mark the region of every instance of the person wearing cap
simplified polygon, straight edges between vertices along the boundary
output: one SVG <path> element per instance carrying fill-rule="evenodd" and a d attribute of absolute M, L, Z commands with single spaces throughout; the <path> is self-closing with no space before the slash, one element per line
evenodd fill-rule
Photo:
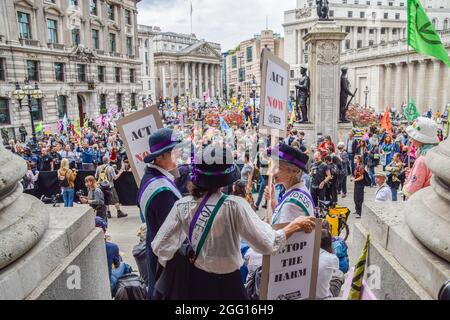
<path fill-rule="evenodd" d="M 432 173 L 425 163 L 425 157 L 429 150 L 439 144 L 439 140 L 437 136 L 438 127 L 435 121 L 424 117 L 420 117 L 415 120 L 413 124 L 406 129 L 407 132 L 413 146 L 417 149 L 416 154 L 416 158 L 414 165 L 409 174 L 403 189 L 403 193 L 408 199 L 416 192 L 422 189 L 430 186 L 430 182 L 432 175 Z"/>
<path fill-rule="evenodd" d="M 302 178 L 303 174 L 307 171 L 307 165 L 309 158 L 306 154 L 297 149 L 282 143 L 270 151 L 271 158 L 276 160 L 271 168 L 275 184 L 282 185 L 286 191 L 279 203 L 275 196 L 275 191 L 273 186 L 267 186 L 266 198 L 272 201 L 271 205 L 273 213 L 271 223 L 276 224 L 287 223 L 292 221 L 299 216 L 314 216 L 315 205 L 313 199 Z M 273 193 L 269 197 L 269 191 Z"/>
<path fill-rule="evenodd" d="M 378 188 L 376 192 L 375 198 L 375 202 L 387 202 L 392 201 L 392 192 L 390 187 L 386 184 L 387 176 L 385 172 L 380 171 L 380 172 L 375 173 L 375 178 L 376 184 Z"/>
<path fill-rule="evenodd" d="M 149 140 L 150 153 L 144 160 L 147 165 L 146 171 L 141 183 L 138 194 L 138 205 L 140 209 L 142 223 L 146 223 L 147 227 L 146 247 L 149 277 L 148 286 L 148 298 L 150 299 L 153 294 L 157 264 L 157 258 L 152 251 L 151 247 L 151 243 L 166 219 L 175 202 L 183 197 L 174 183 L 175 176 L 170 172 L 177 168 L 176 161 L 177 155 L 173 154 L 175 147 L 179 146 L 180 140 L 176 138 L 172 130 L 167 128 L 162 128 L 150 135 Z"/>
<path fill-rule="evenodd" d="M 273 254 L 284 248 L 287 238 L 297 231 L 313 232 L 314 221 L 306 217 L 300 217 L 282 229 L 274 230 L 271 226 L 260 219 L 245 199 L 237 196 L 222 194 L 222 188 L 231 185 L 240 178 L 240 172 L 233 160 L 233 156 L 229 150 L 222 147 L 209 145 L 200 152 L 194 153 L 192 174 L 191 195 L 176 202 L 166 220 L 152 243 L 153 252 L 157 255 L 162 266 L 174 273 L 178 270 L 177 266 L 173 268 L 172 260 L 187 237 L 193 252 L 184 261 L 192 266 L 189 270 L 189 278 L 180 280 L 184 283 L 188 280 L 186 296 L 178 296 L 174 297 L 173 293 L 180 286 L 175 283 L 169 286 L 157 284 L 158 292 L 164 298 L 196 300 L 242 300 L 248 298 L 241 279 L 240 270 L 242 259 L 240 248 L 241 239 L 246 241 L 257 252 L 268 255 Z M 166 292 L 159 292 L 159 288 L 166 288 Z"/>

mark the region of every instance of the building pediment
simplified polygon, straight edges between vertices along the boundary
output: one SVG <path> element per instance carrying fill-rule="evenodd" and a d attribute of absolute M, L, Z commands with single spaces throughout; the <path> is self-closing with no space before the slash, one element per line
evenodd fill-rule
<path fill-rule="evenodd" d="M 104 25 L 102 21 L 97 17 L 91 17 L 90 20 L 91 25 L 95 25 L 103 27 Z"/>
<path fill-rule="evenodd" d="M 220 53 L 218 52 L 213 48 L 206 42 L 200 42 L 188 47 L 184 50 L 182 52 L 183 55 L 192 55 L 201 57 L 218 58 L 220 59 L 221 57 Z"/>
<path fill-rule="evenodd" d="M 58 6 L 54 5 L 49 5 L 45 7 L 44 10 L 46 14 L 50 14 L 62 17 L 63 15 L 64 17 L 64 13 Z"/>
<path fill-rule="evenodd" d="M 119 32 L 120 32 L 120 27 L 116 24 L 118 23 L 113 22 L 108 25 L 108 29 L 113 30 Z"/>
<path fill-rule="evenodd" d="M 28 0 L 15 0 L 14 3 L 15 6 L 18 6 L 32 9 L 36 9 L 37 7 L 34 1 Z"/>

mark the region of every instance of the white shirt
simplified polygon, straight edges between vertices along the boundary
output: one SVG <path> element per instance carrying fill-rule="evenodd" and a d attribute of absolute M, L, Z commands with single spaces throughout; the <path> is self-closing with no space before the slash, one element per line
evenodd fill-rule
<path fill-rule="evenodd" d="M 312 200 L 311 202 L 307 196 L 301 195 L 303 200 L 301 203 L 306 203 L 304 206 L 307 211 L 306 211 L 299 206 L 293 203 L 287 203 L 283 204 L 281 208 L 280 215 L 275 218 L 274 224 L 278 224 L 289 223 L 301 216 L 309 216 L 314 217 L 314 210 Z M 302 182 L 296 184 L 286 191 L 285 194 L 289 192 L 294 189 L 300 189 L 310 195 L 309 191 L 305 185 L 304 180 L 300 181 Z"/>
<path fill-rule="evenodd" d="M 316 299 L 323 299 L 327 298 L 332 297 L 330 289 L 330 282 L 332 278 L 333 273 L 339 271 L 339 261 L 338 257 L 334 254 L 332 254 L 323 249 L 320 249 L 319 263 L 316 293 Z"/>
<path fill-rule="evenodd" d="M 171 180 L 173 181 L 175 179 L 174 175 L 173 175 L 168 171 L 154 164 L 151 163 L 146 165 L 150 168 L 151 168 L 155 169 L 159 171 L 165 176 Z"/>
<path fill-rule="evenodd" d="M 390 188 L 390 187 L 385 184 L 384 184 L 377 190 L 375 198 L 375 202 L 387 202 L 392 201 L 392 192 Z"/>
<path fill-rule="evenodd" d="M 269 255 L 277 252 L 285 246 L 286 236 L 283 230 L 274 231 L 271 226 L 260 219 L 245 199 L 230 195 L 217 214 L 209 234 L 195 263 L 196 267 L 209 273 L 226 274 L 234 272 L 242 266 L 243 261 L 240 250 L 240 239 L 244 240 L 259 253 Z M 171 260 L 176 252 L 189 234 L 189 228 L 195 209 L 202 199 L 195 200 L 191 195 L 176 202 L 152 243 L 152 248 L 161 265 L 165 266 L 167 261 Z M 216 193 L 209 198 L 207 205 L 215 205 L 222 194 Z"/>

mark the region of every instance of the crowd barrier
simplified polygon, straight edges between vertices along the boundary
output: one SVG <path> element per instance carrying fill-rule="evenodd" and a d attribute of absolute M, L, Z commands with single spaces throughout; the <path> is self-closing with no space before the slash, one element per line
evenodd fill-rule
<path fill-rule="evenodd" d="M 114 183 L 120 202 L 123 206 L 130 206 L 137 205 L 137 200 L 138 188 L 134 178 L 132 172 L 124 172 Z M 32 195 L 38 198 L 43 196 L 48 197 L 61 193 L 61 189 L 59 186 L 57 179 L 57 171 L 42 172 L 40 171 L 35 190 L 27 190 L 25 193 Z M 84 184 L 84 178 L 90 175 L 94 176 L 96 171 L 83 171 L 79 170 L 75 182 L 75 192 L 82 190 L 86 196 L 87 194 L 87 190 Z M 78 201 L 78 198 L 75 194 L 75 201 Z M 60 202 L 62 202 L 61 198 Z"/>

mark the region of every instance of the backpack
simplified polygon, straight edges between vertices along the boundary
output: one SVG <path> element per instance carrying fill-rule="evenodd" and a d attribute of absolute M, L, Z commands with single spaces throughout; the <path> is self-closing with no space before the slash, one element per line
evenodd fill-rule
<path fill-rule="evenodd" d="M 260 298 L 260 289 L 262 274 L 262 266 L 259 267 L 259 268 L 254 271 L 249 275 L 248 280 L 244 287 L 250 300 L 259 300 Z"/>
<path fill-rule="evenodd" d="M 337 238 L 333 238 L 332 247 L 336 255 L 339 259 L 339 268 L 343 273 L 347 273 L 349 269 L 349 259 L 347 251 L 348 248 L 345 242 L 342 238 L 338 237 Z"/>
<path fill-rule="evenodd" d="M 111 205 L 112 199 L 112 191 L 108 181 L 104 181 L 99 184 L 99 187 L 103 194 L 104 198 L 104 205 Z"/>
<path fill-rule="evenodd" d="M 105 165 L 103 166 L 102 166 L 100 171 L 99 173 L 98 180 L 97 180 L 99 184 L 100 184 L 106 181 L 107 182 L 109 183 L 108 175 L 107 173 L 109 166 L 110 165 Z"/>
<path fill-rule="evenodd" d="M 338 168 L 336 164 L 332 163 L 329 166 L 331 175 L 332 175 L 331 183 L 335 183 L 337 180 L 340 174 L 340 170 Z"/>
<path fill-rule="evenodd" d="M 365 186 L 368 187 L 370 187 L 372 185 L 372 181 L 368 172 L 366 171 L 368 170 L 364 170 L 364 177 L 363 181 Z"/>
<path fill-rule="evenodd" d="M 114 297 L 115 300 L 146 300 L 147 292 L 147 287 L 142 279 L 138 275 L 133 273 L 130 273 L 125 275 L 118 279 L 117 283 L 116 290 Z"/>
<path fill-rule="evenodd" d="M 66 173 L 63 175 L 65 176 L 61 176 L 58 170 L 58 183 L 61 188 L 68 188 L 69 186 L 69 182 L 67 178 L 67 170 Z"/>

